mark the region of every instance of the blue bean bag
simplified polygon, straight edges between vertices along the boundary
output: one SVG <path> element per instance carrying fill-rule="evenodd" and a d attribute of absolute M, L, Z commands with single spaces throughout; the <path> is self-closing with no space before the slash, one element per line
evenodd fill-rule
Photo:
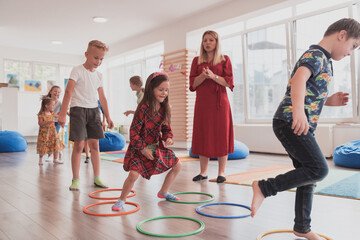
<path fill-rule="evenodd" d="M 18 152 L 25 151 L 27 148 L 27 142 L 22 134 L 19 133 L 15 131 L 0 131 L 0 152 Z"/>
<path fill-rule="evenodd" d="M 115 132 L 105 132 L 105 138 L 100 139 L 99 142 L 100 152 L 115 151 L 119 151 L 123 149 L 126 143 L 125 137 L 119 133 Z"/>
<path fill-rule="evenodd" d="M 235 140 L 234 143 L 234 153 L 230 153 L 228 156 L 228 160 L 234 160 L 246 158 L 249 154 L 249 150 L 247 146 L 243 143 L 239 141 Z M 190 157 L 195 158 L 199 158 L 199 155 L 193 155 L 192 151 L 191 153 L 191 149 L 190 147 L 189 153 Z M 211 158 L 211 160 L 217 160 L 217 158 Z"/>
<path fill-rule="evenodd" d="M 356 140 L 356 141 L 346 143 L 338 147 L 334 150 L 334 154 L 333 158 L 335 165 L 352 168 L 356 168 L 360 169 L 360 140 Z"/>

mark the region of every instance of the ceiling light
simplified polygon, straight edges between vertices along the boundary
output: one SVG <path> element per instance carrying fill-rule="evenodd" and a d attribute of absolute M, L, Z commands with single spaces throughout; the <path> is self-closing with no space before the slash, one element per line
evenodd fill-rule
<path fill-rule="evenodd" d="M 107 19 L 103 17 L 93 17 L 93 21 L 97 23 L 102 23 L 107 22 Z"/>
<path fill-rule="evenodd" d="M 54 40 L 50 42 L 55 45 L 60 45 L 64 43 L 62 41 Z"/>

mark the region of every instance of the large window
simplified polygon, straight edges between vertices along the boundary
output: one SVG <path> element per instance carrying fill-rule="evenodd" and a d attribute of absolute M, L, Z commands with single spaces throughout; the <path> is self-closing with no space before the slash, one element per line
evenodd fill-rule
<path fill-rule="evenodd" d="M 228 97 L 231 106 L 234 123 L 239 123 L 244 121 L 244 87 L 243 70 L 242 45 L 241 35 L 238 36 L 227 38 L 222 41 L 222 53 L 229 56 L 232 64 L 233 72 L 234 87 L 234 91 L 232 92 L 227 88 Z"/>
<path fill-rule="evenodd" d="M 346 17 L 348 17 L 348 8 L 343 8 L 333 11 L 324 13 L 298 20 L 295 22 L 296 26 L 296 43 L 296 58 L 299 58 L 304 51 L 308 49 L 311 44 L 317 44 L 322 37 L 328 26 L 339 19 Z M 350 57 L 346 57 L 340 61 L 333 61 L 334 76 L 329 88 L 329 96 L 334 93 L 340 91 L 351 93 L 352 91 L 352 81 L 350 63 Z M 353 106 L 352 95 L 347 106 L 339 107 L 324 107 L 322 113 L 321 119 L 332 118 L 350 119 L 355 117 L 356 112 L 353 112 Z M 316 21 L 316 28 L 307 27 Z"/>
<path fill-rule="evenodd" d="M 162 59 L 162 55 L 164 52 L 164 47 L 163 42 L 156 44 L 132 51 L 132 52 L 123 54 L 112 58 L 108 60 L 108 71 L 109 81 L 111 84 L 109 88 L 109 98 L 112 104 L 110 105 L 113 121 L 122 125 L 130 125 L 134 115 L 125 116 L 123 113 L 128 110 L 136 110 L 137 104 L 137 100 L 135 92 L 131 91 L 129 83 L 130 76 L 139 75 L 143 80 L 143 86 L 144 88 L 147 77 L 152 73 L 159 70 Z"/>
<path fill-rule="evenodd" d="M 32 62 L 13 60 L 9 60 L 5 59 L 4 62 L 4 66 L 5 80 L 8 76 L 15 75 L 19 83 L 19 87 L 21 91 L 25 91 L 25 81 L 30 80 L 41 81 L 41 93 L 47 93 L 49 87 L 53 85 L 57 85 L 64 89 L 64 79 L 69 78 L 72 66 L 44 63 Z"/>
<path fill-rule="evenodd" d="M 265 14 L 254 13 L 238 18 L 231 24 L 225 23 L 220 27 L 220 23 L 187 33 L 187 47 L 198 50 L 203 32 L 209 29 L 217 31 L 222 41 L 222 52 L 230 56 L 233 66 L 235 87 L 233 93 L 228 91 L 229 98 L 235 124 L 244 123 L 270 123 L 273 116 L 286 90 L 290 75 L 296 62 L 302 53 L 308 49 L 310 45 L 319 43 L 325 31 L 330 24 L 342 18 L 351 17 L 359 19 L 360 1 L 342 0 L 311 0 L 284 4 L 277 9 L 272 8 Z M 354 122 L 359 121 L 360 101 L 358 80 L 360 76 L 358 51 L 354 51 L 351 57 L 346 57 L 340 61 L 333 61 L 334 77 L 329 87 L 329 95 L 341 91 L 350 93 L 350 101 L 346 107 L 324 107 L 320 122 Z"/>

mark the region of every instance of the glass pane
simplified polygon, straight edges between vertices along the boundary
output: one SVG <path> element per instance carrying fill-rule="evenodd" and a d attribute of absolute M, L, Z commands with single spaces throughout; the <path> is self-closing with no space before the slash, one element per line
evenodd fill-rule
<path fill-rule="evenodd" d="M 65 91 L 65 79 L 69 79 L 71 71 L 73 67 L 74 66 L 65 66 L 63 65 L 59 67 L 59 78 L 58 85 L 61 89 L 61 93 L 60 98 L 61 100 L 63 97 L 63 95 Z"/>
<path fill-rule="evenodd" d="M 134 52 L 125 56 L 125 62 L 128 63 L 136 61 L 143 59 L 144 59 L 144 51 L 142 50 L 140 51 Z"/>
<path fill-rule="evenodd" d="M 249 119 L 271 119 L 285 93 L 288 80 L 287 67 L 286 35 L 285 26 L 284 24 L 253 32 L 247 34 L 248 39 L 247 46 L 248 54 L 247 58 L 248 62 L 248 69 L 247 76 L 249 88 Z"/>
<path fill-rule="evenodd" d="M 314 11 L 322 9 L 336 5 L 343 3 L 345 3 L 350 1 L 352 0 L 312 0 L 310 1 L 306 1 L 297 5 L 296 6 L 296 14 L 298 15 L 302 14 L 306 14 L 310 12 L 310 11 Z"/>
<path fill-rule="evenodd" d="M 31 77 L 31 67 L 30 62 L 25 62 L 9 60 L 4 60 L 4 71 L 5 75 L 4 79 L 7 79 L 8 74 L 14 74 L 16 75 L 19 82 L 20 88 L 22 90 L 24 90 L 24 81 L 27 80 L 32 80 Z"/>
<path fill-rule="evenodd" d="M 244 122 L 244 90 L 243 69 L 242 46 L 241 36 L 238 36 L 230 38 L 224 39 L 222 42 L 222 50 L 223 54 L 228 55 L 230 58 L 232 64 L 234 80 L 234 88 L 233 92 L 227 88 L 228 97 L 231 105 L 233 120 L 235 124 L 238 124 Z"/>
<path fill-rule="evenodd" d="M 50 85 L 49 86 L 51 86 L 51 84 L 55 84 L 57 79 L 57 67 L 53 65 L 38 64 L 34 64 L 34 79 L 29 79 L 32 80 L 41 81 L 42 87 L 41 89 L 42 91 L 47 93 L 49 91 L 48 87 L 48 81 L 50 81 Z"/>
<path fill-rule="evenodd" d="M 348 9 L 338 9 L 340 10 L 333 11 L 302 19 L 296 21 L 295 25 L 296 32 L 295 36 L 296 46 L 296 60 L 300 57 L 302 53 L 308 49 L 311 44 L 317 44 L 322 38 L 324 33 L 330 24 L 340 19 L 348 16 Z M 347 92 L 351 94 L 356 94 L 356 90 L 352 91 L 350 65 L 350 58 L 346 57 L 340 61 L 333 61 L 334 75 L 333 80 L 329 86 L 329 96 L 336 92 L 340 91 Z M 343 107 L 324 107 L 320 119 L 329 118 L 353 118 L 352 103 L 351 97 L 347 106 Z M 312 23 L 316 22 L 316 26 Z M 312 24 L 314 26 L 309 28 Z"/>
<path fill-rule="evenodd" d="M 162 58 L 161 56 L 157 56 L 155 57 L 154 57 L 146 59 L 145 74 L 143 77 L 144 87 L 145 85 L 145 83 L 148 76 L 154 72 L 158 71 L 161 69 L 159 68 L 161 61 L 162 63 Z"/>
<path fill-rule="evenodd" d="M 162 43 L 156 46 L 149 48 L 145 50 L 145 57 L 151 57 L 155 55 L 160 55 L 164 54 L 164 42 L 162 42 Z"/>
<path fill-rule="evenodd" d="M 291 7 L 286 8 L 282 9 L 266 14 L 263 14 L 259 16 L 252 18 L 246 21 L 246 27 L 248 28 L 252 28 L 265 25 L 264 24 L 264 23 L 267 24 L 278 21 L 286 19 L 291 17 L 292 11 Z"/>
<path fill-rule="evenodd" d="M 133 119 L 133 115 L 125 116 L 123 113 L 128 110 L 136 110 L 136 97 L 135 92 L 131 91 L 129 83 L 129 77 L 125 77 L 125 67 L 118 67 L 109 70 L 109 78 L 112 83 L 112 89 L 109 90 L 111 97 L 109 96 L 109 100 L 111 98 L 111 104 L 109 104 L 111 109 L 112 117 L 114 123 L 118 123 L 122 125 L 130 125 Z"/>
<path fill-rule="evenodd" d="M 242 22 L 238 22 L 236 23 L 231 24 L 218 28 L 214 29 L 218 34 L 219 36 L 223 36 L 230 35 L 236 33 L 237 33 L 244 30 L 244 23 Z"/>

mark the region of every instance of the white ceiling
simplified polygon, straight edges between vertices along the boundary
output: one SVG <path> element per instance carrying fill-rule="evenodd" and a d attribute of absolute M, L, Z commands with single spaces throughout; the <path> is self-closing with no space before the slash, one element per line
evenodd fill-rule
<path fill-rule="evenodd" d="M 0 46 L 9 46 L 13 47 L 74 54 L 83 54 L 85 46 L 90 40 L 97 39 L 105 42 L 110 45 L 125 39 L 133 37 L 139 37 L 142 33 L 180 21 L 185 18 L 206 10 L 214 8 L 231 0 L 0 0 Z M 93 16 L 102 16 L 108 18 L 108 22 L 100 24 L 92 21 Z M 59 40 L 64 43 L 61 45 L 55 45 L 51 44 L 51 40 Z"/>

